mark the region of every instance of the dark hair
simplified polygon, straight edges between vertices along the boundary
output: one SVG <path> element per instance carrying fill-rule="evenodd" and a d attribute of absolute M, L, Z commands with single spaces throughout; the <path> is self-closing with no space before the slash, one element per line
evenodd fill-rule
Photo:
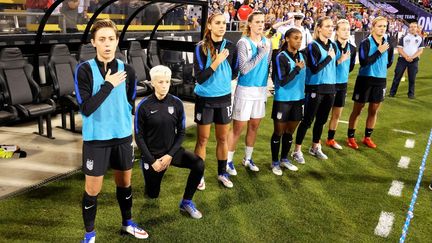
<path fill-rule="evenodd" d="M 212 23 L 216 16 L 223 16 L 223 13 L 219 12 L 221 11 L 217 11 L 208 17 L 206 26 L 205 28 L 203 40 L 199 43 L 203 46 L 202 47 L 203 52 L 207 54 L 207 50 L 210 50 L 211 59 L 214 60 L 215 60 L 216 56 L 216 50 L 213 44 L 213 42 L 211 38 L 211 32 L 209 28 L 208 29 L 208 25 Z"/>
<path fill-rule="evenodd" d="M 247 36 L 251 36 L 250 35 L 251 30 L 249 25 L 253 20 L 254 16 L 259 15 L 264 15 L 264 13 L 260 11 L 255 11 L 250 14 L 249 15 L 247 21 L 248 22 L 243 32 L 243 35 Z"/>
<path fill-rule="evenodd" d="M 95 39 L 96 32 L 100 29 L 103 28 L 111 28 L 115 31 L 117 40 L 119 37 L 119 33 L 116 25 L 112 20 L 108 19 L 104 19 L 100 20 L 97 20 L 92 26 L 90 31 L 91 37 L 91 39 Z"/>
<path fill-rule="evenodd" d="M 293 28 L 287 30 L 284 35 L 282 44 L 278 51 L 278 52 L 285 51 L 283 50 L 287 49 L 288 45 L 287 38 L 289 38 L 294 34 L 298 33 L 302 34 L 302 32 L 298 29 L 293 27 Z"/>

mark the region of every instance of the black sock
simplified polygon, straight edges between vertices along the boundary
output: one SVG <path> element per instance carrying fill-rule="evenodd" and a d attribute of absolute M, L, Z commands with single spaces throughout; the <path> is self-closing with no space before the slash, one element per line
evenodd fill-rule
<path fill-rule="evenodd" d="M 374 130 L 370 128 L 366 128 L 365 131 L 365 137 L 370 137 L 373 131 Z"/>
<path fill-rule="evenodd" d="M 277 162 L 275 161 L 279 161 L 279 156 L 280 142 L 281 136 L 279 136 L 275 133 L 274 132 L 271 138 L 270 144 L 272 157 L 272 161 Z"/>
<path fill-rule="evenodd" d="M 120 207 L 122 218 L 122 224 L 127 226 L 126 222 L 132 218 L 131 216 L 132 200 L 132 191 L 131 186 L 130 186 L 126 188 L 118 187 L 116 189 L 116 194 L 118 202 Z"/>
<path fill-rule="evenodd" d="M 328 140 L 334 139 L 335 134 L 336 130 L 330 130 L 329 128 L 328 133 Z"/>
<path fill-rule="evenodd" d="M 348 134 L 348 138 L 354 138 L 355 134 L 355 130 L 357 129 L 348 129 L 347 136 Z"/>
<path fill-rule="evenodd" d="M 290 150 L 292 143 L 293 139 L 292 134 L 288 133 L 284 133 L 282 139 L 282 144 L 281 159 L 285 159 L 288 158 L 288 153 Z"/>
<path fill-rule="evenodd" d="M 86 193 L 88 192 L 84 192 L 83 196 L 82 205 L 82 211 L 83 219 L 86 231 L 86 232 L 90 232 L 94 230 L 94 225 L 97 209 L 97 195 L 95 196 L 91 196 Z"/>
<path fill-rule="evenodd" d="M 226 173 L 226 170 L 227 160 L 218 160 L 218 175 L 222 175 Z"/>

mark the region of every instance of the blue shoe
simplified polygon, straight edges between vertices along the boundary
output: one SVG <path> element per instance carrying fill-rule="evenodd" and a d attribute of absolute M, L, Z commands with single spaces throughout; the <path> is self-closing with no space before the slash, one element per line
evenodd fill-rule
<path fill-rule="evenodd" d="M 84 236 L 84 239 L 80 242 L 83 243 L 95 243 L 96 232 L 94 230 L 90 232 L 86 232 Z"/>
<path fill-rule="evenodd" d="M 228 162 L 227 163 L 226 170 L 228 174 L 230 174 L 232 176 L 236 176 L 237 174 L 237 172 L 232 161 Z"/>
<path fill-rule="evenodd" d="M 195 204 L 191 201 L 193 200 L 182 200 L 179 205 L 179 207 L 181 212 L 185 212 L 189 213 L 190 216 L 195 219 L 199 219 L 202 218 L 202 213 L 198 210 L 196 209 Z"/>
<path fill-rule="evenodd" d="M 124 234 L 128 233 L 139 239 L 147 239 L 149 235 L 148 234 L 146 231 L 139 227 L 136 223 L 131 220 L 127 220 L 126 227 L 124 224 L 121 228 L 121 233 Z"/>

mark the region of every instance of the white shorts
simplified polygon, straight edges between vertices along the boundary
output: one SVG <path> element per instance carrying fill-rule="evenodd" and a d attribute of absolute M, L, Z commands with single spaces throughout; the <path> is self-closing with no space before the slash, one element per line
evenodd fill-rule
<path fill-rule="evenodd" d="M 266 101 L 264 100 L 247 100 L 235 97 L 234 99 L 233 108 L 233 113 L 232 117 L 234 120 L 241 121 L 248 121 L 251 119 L 257 119 L 264 118 L 265 116 Z"/>

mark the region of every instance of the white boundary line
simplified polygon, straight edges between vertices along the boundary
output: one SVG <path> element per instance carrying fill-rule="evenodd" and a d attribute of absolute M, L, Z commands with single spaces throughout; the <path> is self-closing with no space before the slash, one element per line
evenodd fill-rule
<path fill-rule="evenodd" d="M 408 148 L 414 148 L 415 144 L 415 140 L 413 139 L 407 139 L 405 143 L 405 147 Z"/>
<path fill-rule="evenodd" d="M 410 161 L 410 157 L 405 156 L 401 156 L 400 160 L 398 164 L 399 169 L 400 168 L 404 168 L 404 169 L 408 168 Z"/>
<path fill-rule="evenodd" d="M 394 214 L 390 212 L 386 212 L 382 211 L 380 215 L 379 221 L 374 231 L 375 234 L 379 236 L 387 238 L 390 233 L 391 232 L 394 221 Z"/>
<path fill-rule="evenodd" d="M 392 196 L 399 197 L 402 195 L 402 191 L 404 186 L 404 183 L 400 181 L 394 180 L 391 185 L 390 190 L 389 188 L 388 194 Z"/>
<path fill-rule="evenodd" d="M 395 129 L 391 129 L 395 132 L 397 132 L 406 134 L 415 135 L 416 133 L 406 130 Z"/>

